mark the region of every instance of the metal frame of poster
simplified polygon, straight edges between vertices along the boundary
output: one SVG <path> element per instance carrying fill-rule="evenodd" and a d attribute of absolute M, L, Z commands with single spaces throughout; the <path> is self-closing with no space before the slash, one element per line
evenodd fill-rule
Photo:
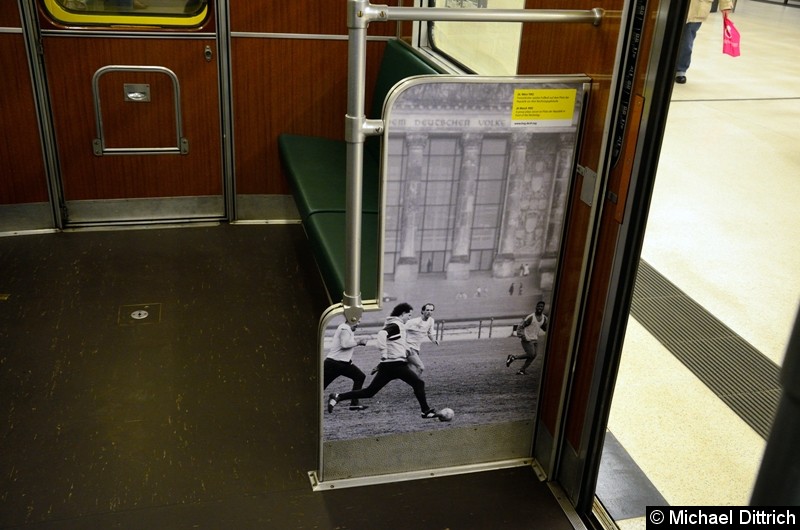
<path fill-rule="evenodd" d="M 377 305 L 367 306 L 359 323 L 347 322 L 342 305 L 332 306 L 320 320 L 320 439 L 319 469 L 309 473 L 314 489 L 354 486 L 531 464 L 538 394 L 567 207 L 574 178 L 583 114 L 588 98 L 590 80 L 584 75 L 493 77 L 435 75 L 410 78 L 396 85 L 385 102 L 381 153 L 380 276 Z M 329 411 L 329 395 L 344 395 L 361 386 L 359 400 L 339 399 Z M 421 361 L 419 366 L 397 356 L 404 349 Z M 440 413 L 450 408 L 455 414 L 448 422 Z M 432 418 L 423 418 L 425 407 L 436 410 Z M 351 348 L 342 347 L 342 341 L 358 344 Z"/>

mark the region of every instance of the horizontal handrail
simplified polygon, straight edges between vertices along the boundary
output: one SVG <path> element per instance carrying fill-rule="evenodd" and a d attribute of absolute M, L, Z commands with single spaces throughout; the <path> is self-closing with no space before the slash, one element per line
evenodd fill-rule
<path fill-rule="evenodd" d="M 599 7 L 588 10 L 564 10 L 484 9 L 419 8 L 370 5 L 369 9 L 364 12 L 371 20 L 426 21 L 457 21 L 492 22 L 528 22 L 569 23 L 590 22 L 595 25 L 600 25 L 605 11 Z"/>
<path fill-rule="evenodd" d="M 492 9 L 472 8 L 460 9 L 429 7 L 400 7 L 376 4 L 372 4 L 367 0 L 349 0 L 348 17 L 348 29 L 363 28 L 370 22 L 377 21 L 435 21 L 510 22 L 576 23 L 587 22 L 596 26 L 600 24 L 605 14 L 605 10 L 599 7 L 583 10 L 555 9 Z"/>

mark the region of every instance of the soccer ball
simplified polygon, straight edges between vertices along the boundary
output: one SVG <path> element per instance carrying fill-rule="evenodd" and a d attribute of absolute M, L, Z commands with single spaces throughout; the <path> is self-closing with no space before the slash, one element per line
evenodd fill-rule
<path fill-rule="evenodd" d="M 442 408 L 438 413 L 438 419 L 443 422 L 448 422 L 452 420 L 454 416 L 454 411 L 450 408 Z"/>

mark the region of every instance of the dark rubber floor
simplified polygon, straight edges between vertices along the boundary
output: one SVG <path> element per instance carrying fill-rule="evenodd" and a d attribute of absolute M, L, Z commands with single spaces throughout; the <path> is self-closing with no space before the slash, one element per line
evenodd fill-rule
<path fill-rule="evenodd" d="M 0 455 L 0 528 L 124 528 L 429 529 L 536 528 L 557 530 L 573 528 L 550 491 L 529 469 L 515 469 L 316 493 L 310 490 L 307 472 L 316 468 L 319 439 L 316 361 L 316 334 L 322 299 L 313 262 L 304 250 L 305 236 L 298 225 L 223 226 L 80 232 L 0 237 L 0 413 L 3 419 Z"/>

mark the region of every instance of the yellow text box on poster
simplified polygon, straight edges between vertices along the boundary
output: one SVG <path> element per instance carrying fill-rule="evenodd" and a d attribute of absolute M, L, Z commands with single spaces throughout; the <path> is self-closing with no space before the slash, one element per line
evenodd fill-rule
<path fill-rule="evenodd" d="M 576 89 L 515 89 L 514 94 L 512 112 L 512 120 L 536 122 L 545 121 L 571 121 L 575 111 Z"/>

